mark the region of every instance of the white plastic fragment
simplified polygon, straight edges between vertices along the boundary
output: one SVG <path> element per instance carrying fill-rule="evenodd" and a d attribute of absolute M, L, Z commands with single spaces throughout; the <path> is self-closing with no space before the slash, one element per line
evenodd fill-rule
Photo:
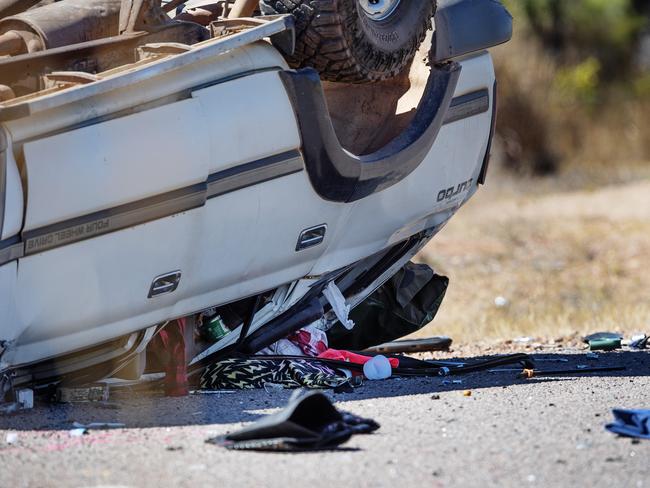
<path fill-rule="evenodd" d="M 76 429 L 82 429 L 86 430 L 91 429 L 110 429 L 125 428 L 126 425 L 122 423 L 98 422 L 94 422 L 87 424 L 82 424 L 77 422 L 73 422 L 73 427 Z"/>
<path fill-rule="evenodd" d="M 442 384 L 444 385 L 461 384 L 464 382 L 461 380 L 443 380 Z"/>
<path fill-rule="evenodd" d="M 647 346 L 648 340 L 648 336 L 645 334 L 638 334 L 633 336 L 632 337 L 630 341 L 629 346 L 629 347 L 635 349 L 645 349 Z"/>
<path fill-rule="evenodd" d="M 268 393 L 276 392 L 280 391 L 284 391 L 285 387 L 281 384 L 273 383 L 269 382 L 265 382 L 263 385 L 264 390 Z"/>
<path fill-rule="evenodd" d="M 522 337 L 518 337 L 513 340 L 514 343 L 521 344 L 525 344 L 529 343 L 533 341 L 533 339 L 532 337 L 524 336 Z"/>
<path fill-rule="evenodd" d="M 12 414 L 18 411 L 20 406 L 17 402 L 12 402 L 10 403 L 6 403 L 0 404 L 0 413 L 3 414 Z"/>
<path fill-rule="evenodd" d="M 87 431 L 87 429 L 83 428 L 74 428 L 69 431 L 69 436 L 72 437 L 80 437 L 84 435 Z"/>
<path fill-rule="evenodd" d="M 392 374 L 392 368 L 388 359 L 382 355 L 377 355 L 372 358 L 363 365 L 363 372 L 365 377 L 369 380 L 381 380 L 389 378 Z"/>
<path fill-rule="evenodd" d="M 323 291 L 323 294 L 330 304 L 336 316 L 340 322 L 347 330 L 351 330 L 355 325 L 353 321 L 349 319 L 349 315 L 351 308 L 346 302 L 345 298 L 338 287 L 334 282 L 330 282 Z"/>
<path fill-rule="evenodd" d="M 16 397 L 21 409 L 32 409 L 34 406 L 34 397 L 33 390 L 25 388 L 26 389 L 20 389 L 16 391 Z"/>
<path fill-rule="evenodd" d="M 15 444 L 18 440 L 18 433 L 14 432 L 10 432 L 6 434 L 6 440 L 5 438 L 6 443 L 10 445 Z"/>
<path fill-rule="evenodd" d="M 498 296 L 494 298 L 494 303 L 497 308 L 502 308 L 507 307 L 510 303 L 508 299 L 502 296 Z"/>
<path fill-rule="evenodd" d="M 236 390 L 206 390 L 200 389 L 202 390 L 191 390 L 190 393 L 192 395 L 214 395 L 229 394 L 233 394 L 237 392 Z"/>

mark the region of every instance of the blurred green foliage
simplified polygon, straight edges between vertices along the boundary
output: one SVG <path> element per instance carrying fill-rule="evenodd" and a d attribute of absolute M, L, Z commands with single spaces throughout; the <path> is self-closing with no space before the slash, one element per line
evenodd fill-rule
<path fill-rule="evenodd" d="M 549 174 L 572 162 L 600 164 L 618 160 L 650 162 L 650 72 L 648 68 L 650 37 L 650 0 L 502 0 L 514 17 L 515 34 L 512 41 L 494 55 L 501 88 L 497 133 L 502 143 L 505 166 L 515 171 L 536 174 Z"/>
<path fill-rule="evenodd" d="M 598 100 L 599 76 L 601 69 L 601 64 L 599 60 L 594 57 L 590 57 L 575 66 L 562 68 L 557 71 L 554 87 L 559 95 L 566 101 L 572 100 L 590 106 L 596 104 Z"/>
<path fill-rule="evenodd" d="M 505 0 L 506 4 L 518 20 L 524 20 L 526 29 L 535 38 L 563 64 L 576 66 L 575 76 L 583 80 L 587 74 L 593 74 L 596 70 L 599 78 L 605 81 L 619 80 L 630 76 L 635 69 L 634 64 L 636 57 L 640 35 L 648 25 L 649 2 L 636 0 Z M 596 61 L 600 68 L 595 70 Z"/>

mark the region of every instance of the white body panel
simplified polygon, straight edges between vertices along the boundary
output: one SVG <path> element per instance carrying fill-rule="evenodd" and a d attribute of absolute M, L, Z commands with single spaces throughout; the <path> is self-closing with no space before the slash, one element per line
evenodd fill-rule
<path fill-rule="evenodd" d="M 3 226 L 0 233 L 0 239 L 6 239 L 16 235 L 20 232 L 23 222 L 23 208 L 24 202 L 23 189 L 17 164 L 12 151 L 8 150 L 6 156 L 6 187 L 5 216 Z"/>
<path fill-rule="evenodd" d="M 207 182 L 209 195 L 212 176 L 221 189 L 238 182 L 237 191 L 225 191 L 191 208 L 81 240 L 67 242 L 67 233 L 57 246 L 40 248 L 0 267 L 0 340 L 9 341 L 0 368 L 25 364 L 77 350 L 145 328 L 165 320 L 250 296 L 308 276 L 323 274 L 362 259 L 420 231 L 445 222 L 475 190 L 489 138 L 491 110 L 444 126 L 425 161 L 399 184 L 351 204 L 327 202 L 316 194 L 305 171 L 298 170 L 248 186 L 228 174 L 229 169 L 299 149 L 301 140 L 292 105 L 275 68 L 286 68 L 280 54 L 264 43 L 233 50 L 216 58 L 162 75 L 156 83 L 148 80 L 124 89 L 6 123 L 11 146 L 3 239 L 24 231 L 26 237 L 65 222 L 98 212 L 96 219 L 112 219 L 111 209 Z M 456 96 L 482 89 L 492 90 L 494 75 L 489 55 L 485 54 L 464 60 Z M 147 295 L 155 277 L 179 269 L 183 274 L 175 292 L 151 299 Z M 328 231 L 322 244 L 296 253 L 296 242 L 302 230 L 325 223 Z M 437 201 L 439 191 L 472 179 L 472 187 L 451 200 Z M 188 98 L 166 102 L 151 102 L 208 82 L 214 84 L 192 91 Z M 22 166 L 27 198 L 23 224 L 22 193 L 14 154 Z M 110 115 L 139 105 L 143 109 L 111 119 Z"/>

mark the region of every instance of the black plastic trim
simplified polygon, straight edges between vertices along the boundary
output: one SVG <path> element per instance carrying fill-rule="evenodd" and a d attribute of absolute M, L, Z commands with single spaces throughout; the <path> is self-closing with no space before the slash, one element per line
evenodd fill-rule
<path fill-rule="evenodd" d="M 4 224 L 6 199 L 6 189 L 7 181 L 6 183 L 7 163 L 7 153 L 8 147 L 6 137 L 3 129 L 0 127 L 0 239 L 2 234 Z"/>
<path fill-rule="evenodd" d="M 490 132 L 486 151 L 479 176 L 477 181 L 480 186 L 485 184 L 490 161 L 492 144 L 495 135 L 497 119 L 498 103 L 498 89 L 497 82 L 495 79 L 492 92 L 492 114 Z"/>
<path fill-rule="evenodd" d="M 434 18 L 435 24 L 435 33 L 431 56 L 434 62 L 438 63 L 471 53 L 481 51 L 506 42 L 512 38 L 512 17 L 505 7 L 497 0 L 438 0 L 436 13 Z"/>
<path fill-rule="evenodd" d="M 236 166 L 210 175 L 207 181 L 207 199 L 212 198 L 278 178 L 299 172 L 305 169 L 301 154 L 297 149 L 286 152 L 241 165 Z"/>
<path fill-rule="evenodd" d="M 448 124 L 483 113 L 487 112 L 490 106 L 489 93 L 490 93 L 488 89 L 483 89 L 460 96 L 453 99 L 449 109 L 445 117 L 444 124 Z"/>
<path fill-rule="evenodd" d="M 420 165 L 430 150 L 445 119 L 462 69 L 458 63 L 449 63 L 432 69 L 425 92 L 409 127 L 382 149 L 367 155 L 354 155 L 342 147 L 334 130 L 318 73 L 310 68 L 297 71 L 282 71 L 280 75 L 292 102 L 302 137 L 302 148 L 309 177 L 314 189 L 323 199 L 338 202 L 353 202 L 390 187 L 401 181 Z"/>
<path fill-rule="evenodd" d="M 18 259 L 23 256 L 24 252 L 24 247 L 19 235 L 0 241 L 0 267 L 8 262 Z"/>

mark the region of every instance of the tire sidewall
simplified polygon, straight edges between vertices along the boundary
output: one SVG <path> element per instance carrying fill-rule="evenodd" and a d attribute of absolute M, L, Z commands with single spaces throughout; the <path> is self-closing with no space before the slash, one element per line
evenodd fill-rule
<path fill-rule="evenodd" d="M 419 31 L 425 17 L 431 14 L 431 0 L 402 0 L 393 13 L 385 19 L 378 21 L 370 19 L 364 11 L 357 0 L 341 0 L 353 3 L 353 7 L 356 11 L 358 19 L 359 33 L 363 35 L 365 41 L 377 49 L 386 53 L 394 53 L 409 47 L 414 33 Z"/>

